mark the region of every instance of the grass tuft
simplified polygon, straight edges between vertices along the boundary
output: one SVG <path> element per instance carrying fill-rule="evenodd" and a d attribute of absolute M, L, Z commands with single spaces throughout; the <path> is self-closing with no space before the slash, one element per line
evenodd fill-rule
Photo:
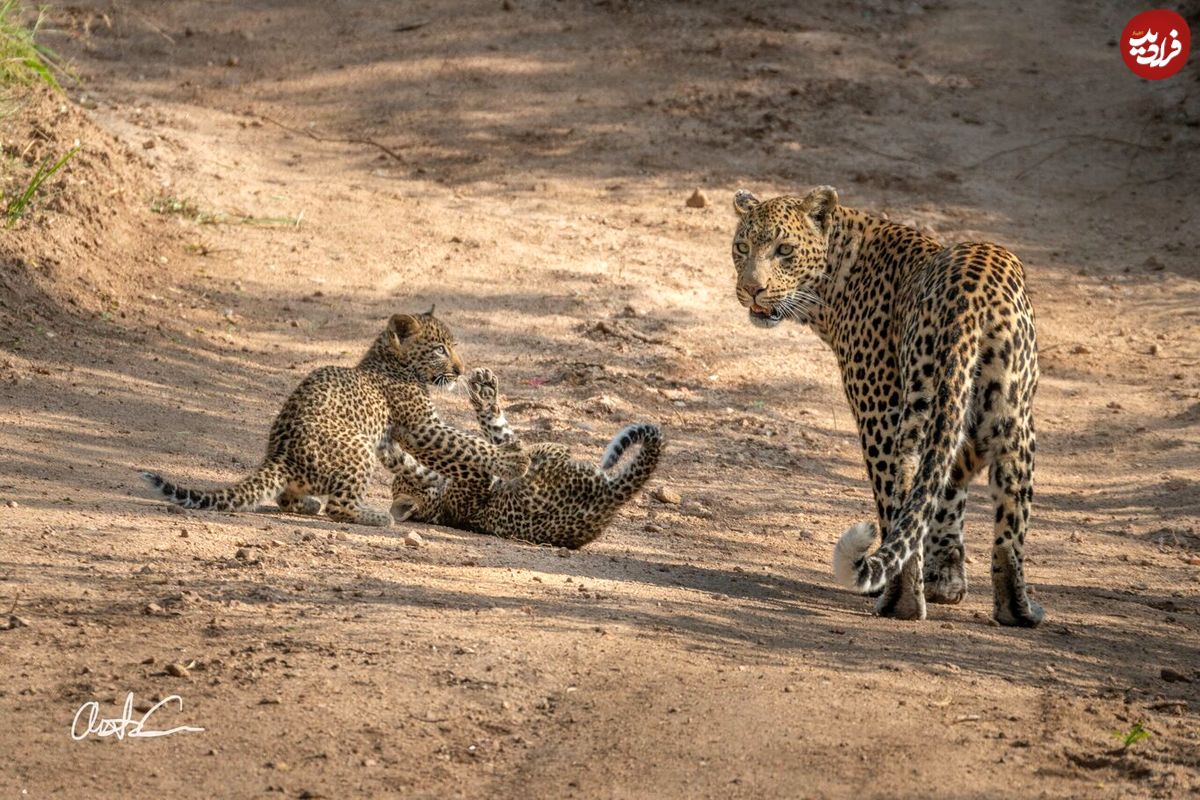
<path fill-rule="evenodd" d="M 1114 731 L 1113 734 L 1122 744 L 1122 749 L 1126 749 L 1151 736 L 1151 732 L 1145 729 L 1141 721 L 1136 721 L 1128 732 Z"/>
<path fill-rule="evenodd" d="M 59 77 L 74 77 L 63 59 L 48 47 L 37 42 L 36 37 L 44 21 L 44 12 L 40 12 L 32 25 L 26 25 L 21 21 L 22 7 L 19 0 L 0 0 L 0 88 L 38 84 L 44 84 L 59 93 L 63 92 Z"/>
<path fill-rule="evenodd" d="M 7 228 L 12 228 L 25 213 L 42 184 L 60 170 L 81 148 L 77 146 L 56 161 L 50 157 L 41 162 L 21 192 L 10 199 L 4 205 L 4 215 Z M 0 193 L 0 202 L 3 202 L 3 195 Z"/>

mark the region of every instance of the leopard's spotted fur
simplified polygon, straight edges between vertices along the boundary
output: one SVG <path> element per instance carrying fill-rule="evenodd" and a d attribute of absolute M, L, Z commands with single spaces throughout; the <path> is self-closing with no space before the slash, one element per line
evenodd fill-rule
<path fill-rule="evenodd" d="M 394 473 L 392 514 L 397 518 L 428 522 L 540 544 L 578 548 L 596 539 L 618 511 L 644 484 L 657 465 L 663 442 L 659 427 L 649 424 L 628 425 L 611 442 L 599 467 L 570 459 L 567 447 L 546 442 L 527 446 L 532 463 L 526 476 L 506 481 L 473 463 L 456 464 L 454 470 L 429 470 L 404 452 L 384 446 L 380 457 Z M 493 444 L 508 445 L 517 440 L 500 407 L 496 377 L 487 369 L 476 369 L 469 378 L 468 388 L 480 427 Z M 637 444 L 641 447 L 620 471 L 613 471 L 627 449 Z"/>
<path fill-rule="evenodd" d="M 452 385 L 464 372 L 451 331 L 430 312 L 422 315 L 395 315 L 356 367 L 321 367 L 305 378 L 286 401 L 271 427 L 266 456 L 257 472 L 229 488 L 204 492 L 178 486 L 153 473 L 142 473 L 145 480 L 168 500 L 190 509 L 243 510 L 273 498 L 283 511 L 315 515 L 323 507 L 334 520 L 379 526 L 391 525 L 390 513 L 364 506 L 363 499 L 377 459 L 377 448 L 390 431 L 401 431 L 420 442 L 411 448 L 417 457 L 441 465 L 443 457 L 453 462 L 471 461 L 510 479 L 523 475 L 529 465 L 529 456 L 515 447 L 502 448 L 463 434 L 439 420 L 430 399 L 428 385 Z"/>
<path fill-rule="evenodd" d="M 1010 251 L 988 242 L 944 245 L 908 227 L 840 206 L 833 187 L 818 187 L 803 197 L 779 197 L 761 202 L 748 192 L 737 192 L 733 203 L 739 218 L 733 246 L 737 296 L 755 324 L 771 328 L 787 317 L 810 325 L 835 353 L 859 433 L 876 503 L 882 546 L 870 554 L 877 526 L 867 522 L 849 529 L 835 552 L 835 571 L 840 581 L 862 592 L 883 591 L 877 604 L 878 614 L 903 618 L 925 618 L 925 601 L 958 603 L 966 593 L 961 521 L 969 480 L 987 465 L 995 510 L 992 567 L 995 618 L 1004 625 L 1035 626 L 1043 619 L 1043 609 L 1028 596 L 1023 570 L 1023 552 L 1031 505 L 1035 442 L 1032 406 L 1038 372 L 1033 312 L 1026 293 L 1023 265 Z"/>

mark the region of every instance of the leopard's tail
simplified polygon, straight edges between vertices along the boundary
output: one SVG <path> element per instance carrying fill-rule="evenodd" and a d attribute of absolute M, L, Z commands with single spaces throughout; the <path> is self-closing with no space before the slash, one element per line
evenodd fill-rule
<path fill-rule="evenodd" d="M 656 467 L 662 451 L 663 439 L 661 429 L 656 425 L 649 423 L 639 423 L 625 427 L 609 443 L 600 465 L 601 470 L 605 471 L 616 503 L 623 503 L 632 497 L 649 479 Z M 609 472 L 618 465 L 626 451 L 635 445 L 639 446 L 637 454 L 618 472 Z"/>
<path fill-rule="evenodd" d="M 844 533 L 834 552 L 834 573 L 838 582 L 861 593 L 878 591 L 899 574 L 907 562 L 920 548 L 936 514 L 937 499 L 948 480 L 957 453 L 965 435 L 983 329 L 977 321 L 959 316 L 944 327 L 945 334 L 966 333 L 960 347 L 950 343 L 944 347 L 946 355 L 937 362 L 931 385 L 931 395 L 926 402 L 915 401 L 904 413 L 924 415 L 916 444 L 915 464 L 900 464 L 898 469 L 912 473 L 911 486 L 894 520 L 891 531 L 878 549 L 869 553 L 875 534 L 875 525 L 857 524 Z"/>
<path fill-rule="evenodd" d="M 150 487 L 160 493 L 171 502 L 186 508 L 230 511 L 252 509 L 259 504 L 274 499 L 287 484 L 287 475 L 283 465 L 273 461 L 265 461 L 256 472 L 236 484 L 220 490 L 200 491 L 172 484 L 157 474 L 150 472 L 141 472 L 142 477 Z"/>

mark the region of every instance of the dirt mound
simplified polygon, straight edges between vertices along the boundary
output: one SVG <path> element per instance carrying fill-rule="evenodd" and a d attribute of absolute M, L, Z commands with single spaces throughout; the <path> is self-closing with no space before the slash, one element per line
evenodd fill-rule
<path fill-rule="evenodd" d="M 21 194 L 42 164 L 53 164 L 74 150 L 74 155 L 42 185 L 23 214 L 9 227 L 0 227 L 0 331 L 9 342 L 23 340 L 32 329 L 50 338 L 72 319 L 124 318 L 136 289 L 153 281 L 161 265 L 155 252 L 169 233 L 149 208 L 156 184 L 147 162 L 130 146 L 95 124 L 84 110 L 51 91 L 32 92 L 15 105 L 10 116 L 0 120 L 0 148 L 4 162 L 2 186 L 6 199 Z"/>

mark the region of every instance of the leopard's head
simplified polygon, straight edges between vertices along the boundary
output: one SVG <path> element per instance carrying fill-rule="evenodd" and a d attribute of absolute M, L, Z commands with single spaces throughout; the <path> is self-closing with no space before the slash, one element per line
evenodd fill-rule
<path fill-rule="evenodd" d="M 417 315 L 399 314 L 393 315 L 389 321 L 386 333 L 388 344 L 393 356 L 398 359 L 423 382 L 445 387 L 454 385 L 464 372 L 464 364 L 456 352 L 456 341 L 448 327 L 434 316 L 432 307 L 429 312 Z"/>
<path fill-rule="evenodd" d="M 773 327 L 787 317 L 806 323 L 821 303 L 818 287 L 827 269 L 826 257 L 833 213 L 838 205 L 838 194 L 832 186 L 819 186 L 803 197 L 783 196 L 761 201 L 748 191 L 740 190 L 734 195 L 733 205 L 739 219 L 733 243 L 732 256 L 737 273 L 736 292 L 739 302 L 748 309 L 751 322 L 760 327 Z"/>

